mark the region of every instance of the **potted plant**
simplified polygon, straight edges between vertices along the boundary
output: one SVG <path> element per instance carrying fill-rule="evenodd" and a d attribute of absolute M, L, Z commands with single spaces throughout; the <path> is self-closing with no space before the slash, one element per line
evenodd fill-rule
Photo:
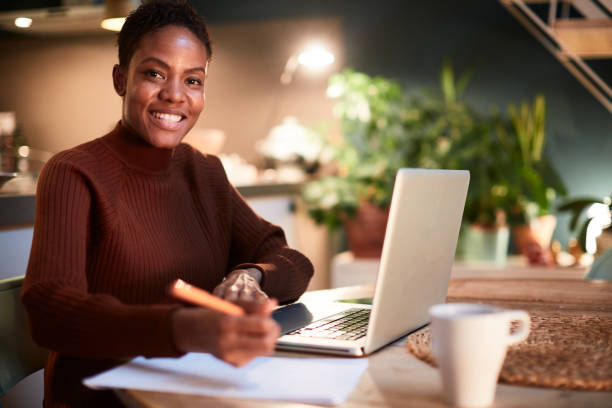
<path fill-rule="evenodd" d="M 414 123 L 415 131 L 420 132 L 419 142 L 418 163 L 420 167 L 457 169 L 466 169 L 470 171 L 470 183 L 457 250 L 457 259 L 487 261 L 503 264 L 506 260 L 509 236 L 509 231 L 505 223 L 505 216 L 501 209 L 505 191 L 500 184 L 503 174 L 504 153 L 501 148 L 496 132 L 500 117 L 480 115 L 462 97 L 471 77 L 471 71 L 466 71 L 456 80 L 451 63 L 445 60 L 440 73 L 440 90 L 430 91 L 428 96 L 419 99 L 419 110 L 423 119 L 418 123 Z"/>
<path fill-rule="evenodd" d="M 333 145 L 336 173 L 307 184 L 303 190 L 303 197 L 310 214 L 316 222 L 325 224 L 333 229 L 343 224 L 348 235 L 349 247 L 360 256 L 378 256 L 382 247 L 387 213 L 390 202 L 395 173 L 400 167 L 470 169 L 471 179 L 464 215 L 464 220 L 457 252 L 460 258 L 486 260 L 503 264 L 507 253 L 509 234 L 506 219 L 514 225 L 535 224 L 532 220 L 549 213 L 554 195 L 565 193 L 565 189 L 555 170 L 543 155 L 544 137 L 544 100 L 539 95 L 532 106 L 524 102 L 519 109 L 511 106 L 509 110 L 510 121 L 498 114 L 482 115 L 473 109 L 461 98 L 472 74 L 468 71 L 456 79 L 451 64 L 445 61 L 440 74 L 440 89 L 409 94 L 393 81 L 347 70 L 330 78 L 328 93 L 339 98 L 333 112 L 341 121 L 343 138 Z M 361 251 L 355 244 L 355 238 L 375 243 L 375 249 Z M 367 233 L 356 232 L 356 226 L 365 224 Z"/>
<path fill-rule="evenodd" d="M 470 184 L 464 212 L 464 222 L 461 228 L 457 251 L 457 258 L 462 260 L 491 262 L 503 267 L 507 258 L 510 230 L 506 222 L 506 214 L 503 208 L 507 193 L 507 189 L 504 183 L 505 171 L 505 152 L 501 149 L 497 135 L 497 123 L 500 117 L 481 117 L 476 125 L 465 136 L 462 145 L 455 154 L 462 162 L 461 167 L 470 170 Z"/>
<path fill-rule="evenodd" d="M 545 119 L 546 107 L 544 95 L 537 95 L 532 104 L 523 101 L 518 108 L 513 105 L 508 106 L 509 122 L 506 126 L 500 126 L 498 133 L 502 145 L 507 154 L 507 170 L 505 186 L 506 190 L 505 208 L 508 221 L 512 228 L 513 237 L 519 252 L 527 256 L 530 262 L 536 264 L 552 264 L 553 260 L 549 249 L 552 236 L 557 221 L 552 212 L 552 204 L 556 197 L 566 195 L 566 187 L 554 167 L 544 154 L 545 136 Z"/>
<path fill-rule="evenodd" d="M 334 229 L 343 224 L 348 235 L 349 247 L 360 256 L 376 256 L 381 251 L 387 213 L 391 198 L 395 173 L 401 167 L 468 169 L 472 172 L 462 231 L 464 246 L 460 244 L 458 254 L 468 259 L 476 258 L 488 260 L 505 259 L 509 234 L 499 210 L 501 189 L 496 187 L 496 181 L 503 172 L 499 167 L 501 149 L 494 134 L 497 122 L 476 113 L 461 99 L 472 73 L 466 72 L 456 80 L 450 63 L 445 61 L 440 74 L 440 89 L 407 94 L 393 81 L 346 70 L 330 79 L 329 93 L 340 98 L 333 111 L 341 119 L 343 138 L 333 146 L 337 172 L 307 184 L 303 190 L 303 197 L 310 214 L 315 221 Z M 362 249 L 362 244 L 373 244 L 373 249 Z M 358 232 L 365 226 L 367 233 Z"/>
<path fill-rule="evenodd" d="M 336 168 L 335 174 L 305 184 L 302 196 L 310 214 L 317 223 L 324 224 L 333 229 L 344 225 L 349 247 L 357 257 L 376 257 L 380 255 L 393 187 L 395 175 L 399 168 L 408 166 L 413 148 L 413 139 L 406 129 L 405 123 L 410 120 L 411 113 L 406 105 L 403 91 L 396 82 L 382 77 L 371 77 L 366 74 L 347 69 L 330 77 L 328 95 L 339 99 L 334 108 L 334 115 L 340 119 L 343 139 L 330 144 Z"/>

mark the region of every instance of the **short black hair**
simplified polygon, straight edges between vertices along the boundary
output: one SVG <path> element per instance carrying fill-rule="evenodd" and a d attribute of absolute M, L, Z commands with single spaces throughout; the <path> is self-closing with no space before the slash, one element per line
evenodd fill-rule
<path fill-rule="evenodd" d="M 142 37 L 147 33 L 156 31 L 168 25 L 174 25 L 187 28 L 200 40 L 207 50 L 208 58 L 212 57 L 212 48 L 206 22 L 186 0 L 148 0 L 142 4 L 128 16 L 117 38 L 119 65 L 123 67 L 127 67 Z"/>

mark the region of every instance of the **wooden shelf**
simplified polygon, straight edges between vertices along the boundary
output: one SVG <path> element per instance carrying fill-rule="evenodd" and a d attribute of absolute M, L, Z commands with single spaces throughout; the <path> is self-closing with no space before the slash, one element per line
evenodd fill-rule
<path fill-rule="evenodd" d="M 612 19 L 559 19 L 555 23 L 552 29 L 565 50 L 573 53 L 583 58 L 608 58 L 612 57 Z"/>
<path fill-rule="evenodd" d="M 612 11 L 612 0 L 598 0 L 597 6 L 589 1 L 573 2 L 572 6 L 578 9 L 585 18 L 563 18 L 555 20 L 558 2 L 550 0 L 499 0 L 504 7 L 553 54 L 564 67 L 612 113 L 612 88 L 583 60 L 588 59 L 607 59 L 612 58 L 612 25 L 609 13 L 602 11 L 601 4 L 609 11 Z M 550 3 L 547 19 L 542 16 L 541 10 L 537 12 L 525 3 Z"/>

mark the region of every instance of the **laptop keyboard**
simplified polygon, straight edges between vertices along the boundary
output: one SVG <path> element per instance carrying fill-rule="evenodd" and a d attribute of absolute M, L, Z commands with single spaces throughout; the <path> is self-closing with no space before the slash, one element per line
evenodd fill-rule
<path fill-rule="evenodd" d="M 287 334 L 292 335 L 298 335 L 307 337 L 331 339 L 354 340 L 364 337 L 366 335 L 370 313 L 370 309 L 357 308 L 353 308 L 314 322 L 304 327 Z"/>

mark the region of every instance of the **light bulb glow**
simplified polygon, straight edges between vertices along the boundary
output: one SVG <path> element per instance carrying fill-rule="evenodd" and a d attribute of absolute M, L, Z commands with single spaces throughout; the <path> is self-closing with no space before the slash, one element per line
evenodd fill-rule
<path fill-rule="evenodd" d="M 28 28 L 30 27 L 32 23 L 32 19 L 27 17 L 17 17 L 14 21 L 15 26 L 21 28 Z"/>
<path fill-rule="evenodd" d="M 125 21 L 125 17 L 121 17 L 117 18 L 112 18 L 104 19 L 101 23 L 101 27 L 107 30 L 114 31 L 120 31 Z"/>
<path fill-rule="evenodd" d="M 27 158 L 28 157 L 30 153 L 30 149 L 29 146 L 25 145 L 18 147 L 18 155 L 23 158 Z"/>
<path fill-rule="evenodd" d="M 594 254 L 597 250 L 597 237 L 602 234 L 603 229 L 608 228 L 612 223 L 612 217 L 608 205 L 600 203 L 593 203 L 587 211 L 587 217 L 591 219 L 587 227 L 585 246 L 588 254 Z"/>
<path fill-rule="evenodd" d="M 333 54 L 324 48 L 320 46 L 314 46 L 299 54 L 298 59 L 299 64 L 313 68 L 319 68 L 325 66 L 330 65 L 336 60 Z"/>

